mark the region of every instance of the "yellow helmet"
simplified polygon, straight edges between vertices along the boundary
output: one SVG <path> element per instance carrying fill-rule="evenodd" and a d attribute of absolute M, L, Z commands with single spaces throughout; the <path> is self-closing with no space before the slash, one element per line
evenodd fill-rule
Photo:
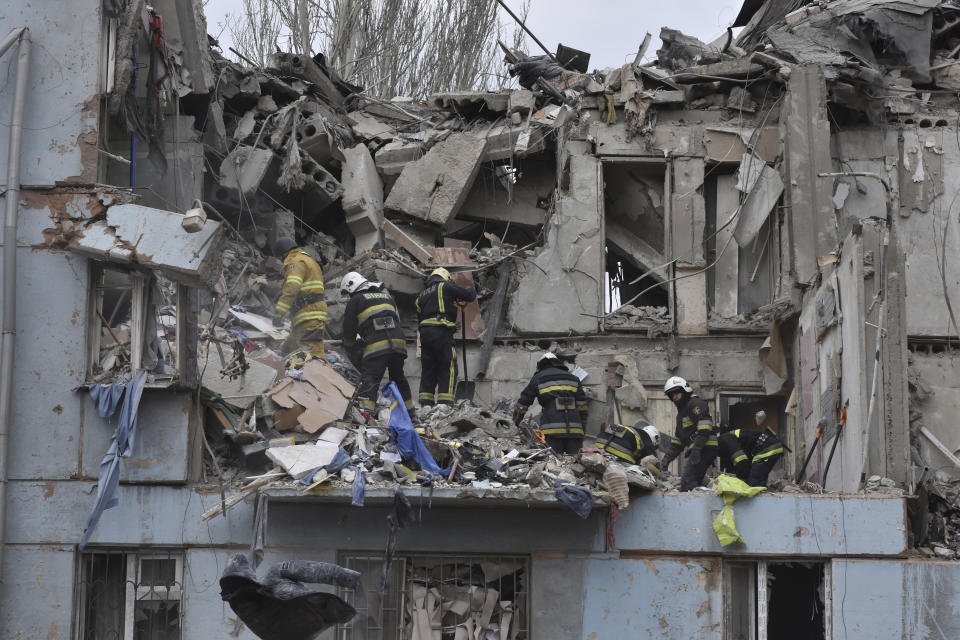
<path fill-rule="evenodd" d="M 438 267 L 431 272 L 430 276 L 439 276 L 445 280 L 449 281 L 451 277 L 448 270 L 442 267 Z"/>

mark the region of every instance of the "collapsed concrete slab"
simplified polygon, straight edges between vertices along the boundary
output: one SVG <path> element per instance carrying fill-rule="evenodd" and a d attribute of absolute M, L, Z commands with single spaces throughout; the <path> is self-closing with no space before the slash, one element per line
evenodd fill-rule
<path fill-rule="evenodd" d="M 220 243 L 222 239 L 220 223 L 208 219 L 201 230 L 195 233 L 188 233 L 181 226 L 182 214 L 131 204 L 122 204 L 108 208 L 104 217 L 76 230 L 68 243 L 70 250 L 96 259 L 157 269 L 169 278 L 187 285 L 211 289 L 220 269 Z"/>
<path fill-rule="evenodd" d="M 377 172 L 373 158 L 365 145 L 361 144 L 343 150 L 344 162 L 342 177 L 344 190 L 342 201 L 342 207 L 346 215 L 346 222 L 355 239 L 355 254 L 373 249 L 381 243 L 381 235 L 380 230 L 383 219 L 383 184 Z"/>
<path fill-rule="evenodd" d="M 477 173 L 487 142 L 470 134 L 456 133 L 434 146 L 424 157 L 407 165 L 403 170 L 385 202 L 385 209 L 444 226 L 454 217 L 464 201 Z"/>
<path fill-rule="evenodd" d="M 599 207 L 598 161 L 595 157 L 573 156 L 570 160 L 570 178 L 568 191 L 559 197 L 554 214 L 548 222 L 544 247 L 537 256 L 518 265 L 519 283 L 510 300 L 509 321 L 519 333 L 548 334 L 584 333 L 596 331 L 602 304 L 601 294 L 603 245 Z"/>

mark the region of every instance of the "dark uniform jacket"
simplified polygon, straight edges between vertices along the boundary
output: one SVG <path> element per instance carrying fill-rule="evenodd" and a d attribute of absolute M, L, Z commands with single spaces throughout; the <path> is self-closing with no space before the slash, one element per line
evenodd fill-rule
<path fill-rule="evenodd" d="M 474 289 L 465 287 L 444 279 L 439 275 L 430 277 L 427 281 L 426 285 L 417 298 L 416 305 L 420 327 L 443 327 L 455 332 L 458 308 L 456 302 L 461 301 L 470 302 L 476 299 L 477 295 Z"/>
<path fill-rule="evenodd" d="M 676 422 L 675 435 L 671 439 L 666 461 L 672 461 L 683 450 L 701 449 L 705 447 L 718 447 L 716 430 L 707 403 L 695 395 L 690 395 L 686 403 L 678 411 Z"/>
<path fill-rule="evenodd" d="M 635 464 L 646 456 L 657 454 L 657 449 L 649 435 L 643 431 L 627 425 L 615 424 L 599 435 L 596 443 L 596 447 L 604 450 L 624 460 L 630 464 Z"/>
<path fill-rule="evenodd" d="M 359 354 L 364 359 L 391 352 L 406 353 L 405 340 L 395 302 L 390 294 L 384 287 L 368 288 L 357 292 L 352 295 L 344 311 L 343 326 L 343 342 L 352 358 Z"/>
<path fill-rule="evenodd" d="M 514 421 L 519 424 L 529 407 L 536 399 L 544 410 L 541 417 L 540 429 L 545 436 L 583 436 L 588 413 L 588 404 L 579 378 L 566 370 L 558 367 L 546 367 L 535 374 L 522 392 L 514 411 Z"/>
<path fill-rule="evenodd" d="M 295 326 L 311 320 L 325 323 L 327 318 L 327 306 L 325 301 L 322 268 L 303 250 L 297 248 L 289 251 L 283 262 L 284 281 L 282 287 L 282 293 L 275 306 L 274 315 L 281 317 L 289 313 L 292 318 L 292 325 Z"/>
<path fill-rule="evenodd" d="M 748 477 L 751 465 L 769 458 L 778 454 L 783 454 L 783 445 L 775 435 L 766 430 L 744 429 L 737 429 L 723 433 L 719 437 L 719 454 L 721 458 L 721 463 L 725 468 L 732 469 L 739 478 L 744 480 Z"/>

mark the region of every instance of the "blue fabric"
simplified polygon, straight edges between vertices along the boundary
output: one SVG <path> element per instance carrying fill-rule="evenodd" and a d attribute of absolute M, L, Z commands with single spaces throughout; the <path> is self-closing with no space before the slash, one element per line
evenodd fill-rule
<path fill-rule="evenodd" d="M 406 459 L 415 461 L 423 470 L 432 473 L 439 473 L 445 476 L 449 474 L 450 468 L 443 469 L 439 467 L 413 427 L 412 422 L 395 383 L 391 381 L 381 389 L 381 394 L 391 402 L 388 426 L 391 434 L 391 438 L 396 445 L 401 456 Z"/>
<path fill-rule="evenodd" d="M 331 475 L 348 466 L 351 461 L 350 455 L 342 448 L 338 448 L 338 451 L 333 460 L 326 465 L 317 468 L 310 472 L 299 481 L 303 484 L 307 485 L 311 484 L 315 475 L 319 470 L 324 469 Z"/>
<path fill-rule="evenodd" d="M 119 471 L 120 458 L 131 456 L 136 436 L 139 405 L 147 378 L 147 371 L 140 371 L 126 387 L 126 392 L 119 416 L 119 422 L 113 434 L 109 448 L 100 465 L 96 499 L 82 535 L 79 547 L 82 551 L 92 535 L 104 510 L 114 507 L 118 504 L 117 492 L 119 481 Z"/>
<path fill-rule="evenodd" d="M 350 467 L 354 470 L 355 474 L 354 480 L 352 486 L 352 506 L 364 506 L 365 494 L 365 483 L 366 485 L 365 473 L 362 468 L 354 467 Z"/>
<path fill-rule="evenodd" d="M 586 488 L 557 481 L 555 484 L 555 492 L 557 499 L 563 502 L 573 510 L 577 515 L 583 519 L 587 518 L 591 512 L 593 501 L 593 496 Z"/>
<path fill-rule="evenodd" d="M 97 384 L 90 386 L 89 393 L 96 405 L 99 416 L 105 419 L 111 417 L 116 410 L 123 393 L 126 386 L 126 382 L 116 382 L 110 385 Z"/>

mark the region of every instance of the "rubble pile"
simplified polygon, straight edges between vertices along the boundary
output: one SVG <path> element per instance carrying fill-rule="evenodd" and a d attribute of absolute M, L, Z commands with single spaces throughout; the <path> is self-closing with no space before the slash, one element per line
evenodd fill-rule
<path fill-rule="evenodd" d="M 597 495 L 622 494 L 624 476 L 585 453 L 574 459 L 556 457 L 537 442 L 528 428 L 515 429 L 507 414 L 467 405 L 420 410 L 417 433 L 444 474 L 426 473 L 394 451 L 385 416 L 370 425 L 351 406 L 344 386 L 335 409 L 323 404 L 321 382 L 289 375 L 318 365 L 284 368 L 286 331 L 268 323 L 278 291 L 280 263 L 271 253 L 276 238 L 290 235 L 324 266 L 333 372 L 349 386 L 357 381 L 351 366 L 336 354 L 342 308 L 336 292 L 340 276 L 353 269 L 385 285 L 395 297 L 407 337 L 416 333 L 412 305 L 427 272 L 441 265 L 480 293 L 481 304 L 468 307 L 469 338 L 524 334 L 531 326 L 499 326 L 505 304 L 551 269 L 573 274 L 581 269 L 551 225 L 561 203 L 575 200 L 571 166 L 582 156 L 672 156 L 672 202 L 658 173 L 604 167 L 606 240 L 617 255 L 622 298 L 600 324 L 606 331 L 645 329 L 650 336 L 672 335 L 675 320 L 661 285 L 717 266 L 728 250 L 749 255 L 750 270 L 726 275 L 746 287 L 765 278 L 762 258 L 778 251 L 770 230 L 793 163 L 809 161 L 819 171 L 831 171 L 828 144 L 811 138 L 848 123 L 936 125 L 953 108 L 960 85 L 960 6 L 946 1 L 896 2 L 837 0 L 830 2 L 745 3 L 735 24 L 744 30 L 709 44 L 665 27 L 656 62 L 642 65 L 643 45 L 632 63 L 588 73 L 584 62 L 563 65 L 551 57 L 506 50 L 506 64 L 522 88 L 497 92 L 448 92 L 421 100 L 376 98 L 340 78 L 323 60 L 278 52 L 267 68 L 246 68 L 212 53 L 217 82 L 202 129 L 208 162 L 214 169 L 205 178 L 205 203 L 232 229 L 214 304 L 200 316 L 206 340 L 200 355 L 213 364 L 202 378 L 213 399 L 233 407 L 219 422 L 242 449 L 234 458 L 253 471 L 265 471 L 274 449 L 321 446 L 342 453 L 343 467 L 328 471 L 322 482 L 354 484 L 359 474 L 371 485 L 430 483 L 486 491 L 518 486 L 550 491 L 558 480 L 587 487 Z M 687 240 L 682 229 L 666 229 L 672 208 L 695 210 L 704 203 L 690 197 L 719 166 L 736 169 L 734 213 L 709 223 L 703 243 Z M 790 306 L 788 296 L 762 306 L 713 299 L 707 306 L 711 328 L 763 332 Z M 628 485 L 669 486 L 671 479 L 651 481 L 639 467 L 624 474 Z M 904 162 L 936 162 L 926 148 L 905 152 Z M 866 491 L 899 492 L 878 477 L 867 483 Z M 922 184 L 901 195 L 924 209 Z M 688 155 L 707 158 L 713 168 L 692 172 Z M 799 88 L 822 78 L 827 91 L 810 96 Z M 789 157 L 792 146 L 816 148 L 818 157 Z M 852 182 L 832 195 L 836 208 L 858 183 Z M 799 184 L 795 199 L 815 188 Z M 783 490 L 809 490 L 784 483 Z M 242 390 L 233 384 L 242 371 Z M 919 167 L 913 182 L 925 180 Z"/>

